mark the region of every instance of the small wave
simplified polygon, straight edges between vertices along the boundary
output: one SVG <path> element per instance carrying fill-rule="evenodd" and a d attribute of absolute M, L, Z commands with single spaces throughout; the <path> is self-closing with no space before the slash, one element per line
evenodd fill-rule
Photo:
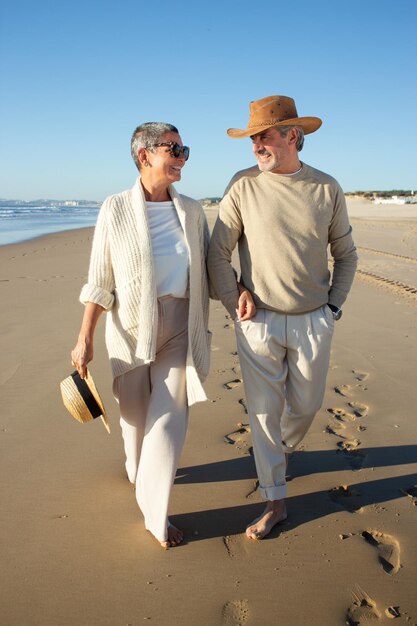
<path fill-rule="evenodd" d="M 87 227 L 95 225 L 99 209 L 97 206 L 93 207 L 84 206 L 68 207 L 62 207 L 50 206 L 46 207 L 38 206 L 26 206 L 6 207 L 4 206 L 0 208 L 0 245 L 18 242 L 54 232 L 59 232 L 67 230 Z"/>
<path fill-rule="evenodd" d="M 77 216 L 96 216 L 99 210 L 97 207 L 79 206 L 74 207 L 40 206 L 20 207 L 0 207 L 0 219 L 7 219 L 31 217 L 43 217 L 61 215 L 66 217 Z"/>

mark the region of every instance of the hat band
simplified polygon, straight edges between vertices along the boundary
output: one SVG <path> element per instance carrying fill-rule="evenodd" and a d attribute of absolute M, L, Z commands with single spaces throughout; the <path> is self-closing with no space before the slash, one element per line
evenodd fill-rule
<path fill-rule="evenodd" d="M 74 371 L 71 375 L 78 390 L 91 414 L 94 419 L 102 415 L 102 411 L 86 382 L 79 375 L 78 371 Z"/>
<path fill-rule="evenodd" d="M 248 125 L 248 129 L 251 128 L 256 128 L 260 126 L 270 126 L 287 120 L 294 119 L 294 118 L 289 117 L 291 118 L 275 118 L 268 120 L 260 122 L 249 124 Z"/>

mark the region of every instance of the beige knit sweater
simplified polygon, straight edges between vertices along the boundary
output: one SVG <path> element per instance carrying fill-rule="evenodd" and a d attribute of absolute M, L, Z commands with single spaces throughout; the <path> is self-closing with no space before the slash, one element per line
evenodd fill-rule
<path fill-rule="evenodd" d="M 220 204 L 219 215 L 212 234 L 208 258 L 208 269 L 214 289 L 234 319 L 238 296 L 235 275 L 230 263 L 233 250 L 238 243 L 241 270 L 241 282 L 252 292 L 256 306 L 288 314 L 299 314 L 316 309 L 328 302 L 340 307 L 345 300 L 352 284 L 357 264 L 357 257 L 349 223 L 343 190 L 331 176 L 304 164 L 299 172 L 291 176 L 265 172 L 255 175 L 252 168 L 231 186 Z M 332 277 L 328 267 L 328 244 L 334 263 Z"/>
<path fill-rule="evenodd" d="M 155 358 L 158 317 L 154 262 L 144 194 L 139 177 L 132 189 L 109 197 L 104 202 L 99 214 L 94 236 L 87 284 L 82 288 L 80 299 L 82 303 L 91 302 L 97 303 L 108 312 L 106 323 L 106 343 L 114 378 L 136 367 L 152 362 Z M 183 229 L 189 253 L 189 292 L 190 302 L 188 327 L 189 340 L 186 371 L 188 404 L 207 399 L 201 384 L 208 374 L 210 358 L 210 334 L 208 330 L 208 288 L 205 261 L 209 238 L 209 233 L 204 213 L 199 203 L 192 199 L 178 194 L 171 185 L 169 191 Z"/>

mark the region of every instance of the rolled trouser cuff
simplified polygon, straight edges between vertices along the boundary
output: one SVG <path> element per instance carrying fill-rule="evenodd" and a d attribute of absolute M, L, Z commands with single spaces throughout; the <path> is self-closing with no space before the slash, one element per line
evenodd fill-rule
<path fill-rule="evenodd" d="M 288 485 L 284 484 L 279 486 L 259 487 L 259 491 L 261 496 L 263 500 L 273 501 L 274 500 L 280 500 L 284 499 L 287 495 L 287 486 Z"/>

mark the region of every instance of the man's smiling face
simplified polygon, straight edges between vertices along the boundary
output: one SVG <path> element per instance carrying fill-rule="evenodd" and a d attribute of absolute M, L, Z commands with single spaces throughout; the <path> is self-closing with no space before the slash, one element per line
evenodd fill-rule
<path fill-rule="evenodd" d="M 294 134 L 298 131 L 291 129 L 282 137 L 277 128 L 272 127 L 251 137 L 253 144 L 252 148 L 261 171 L 277 171 L 277 173 L 289 173 L 285 170 L 291 170 L 293 166 L 295 144 L 294 146 Z"/>

